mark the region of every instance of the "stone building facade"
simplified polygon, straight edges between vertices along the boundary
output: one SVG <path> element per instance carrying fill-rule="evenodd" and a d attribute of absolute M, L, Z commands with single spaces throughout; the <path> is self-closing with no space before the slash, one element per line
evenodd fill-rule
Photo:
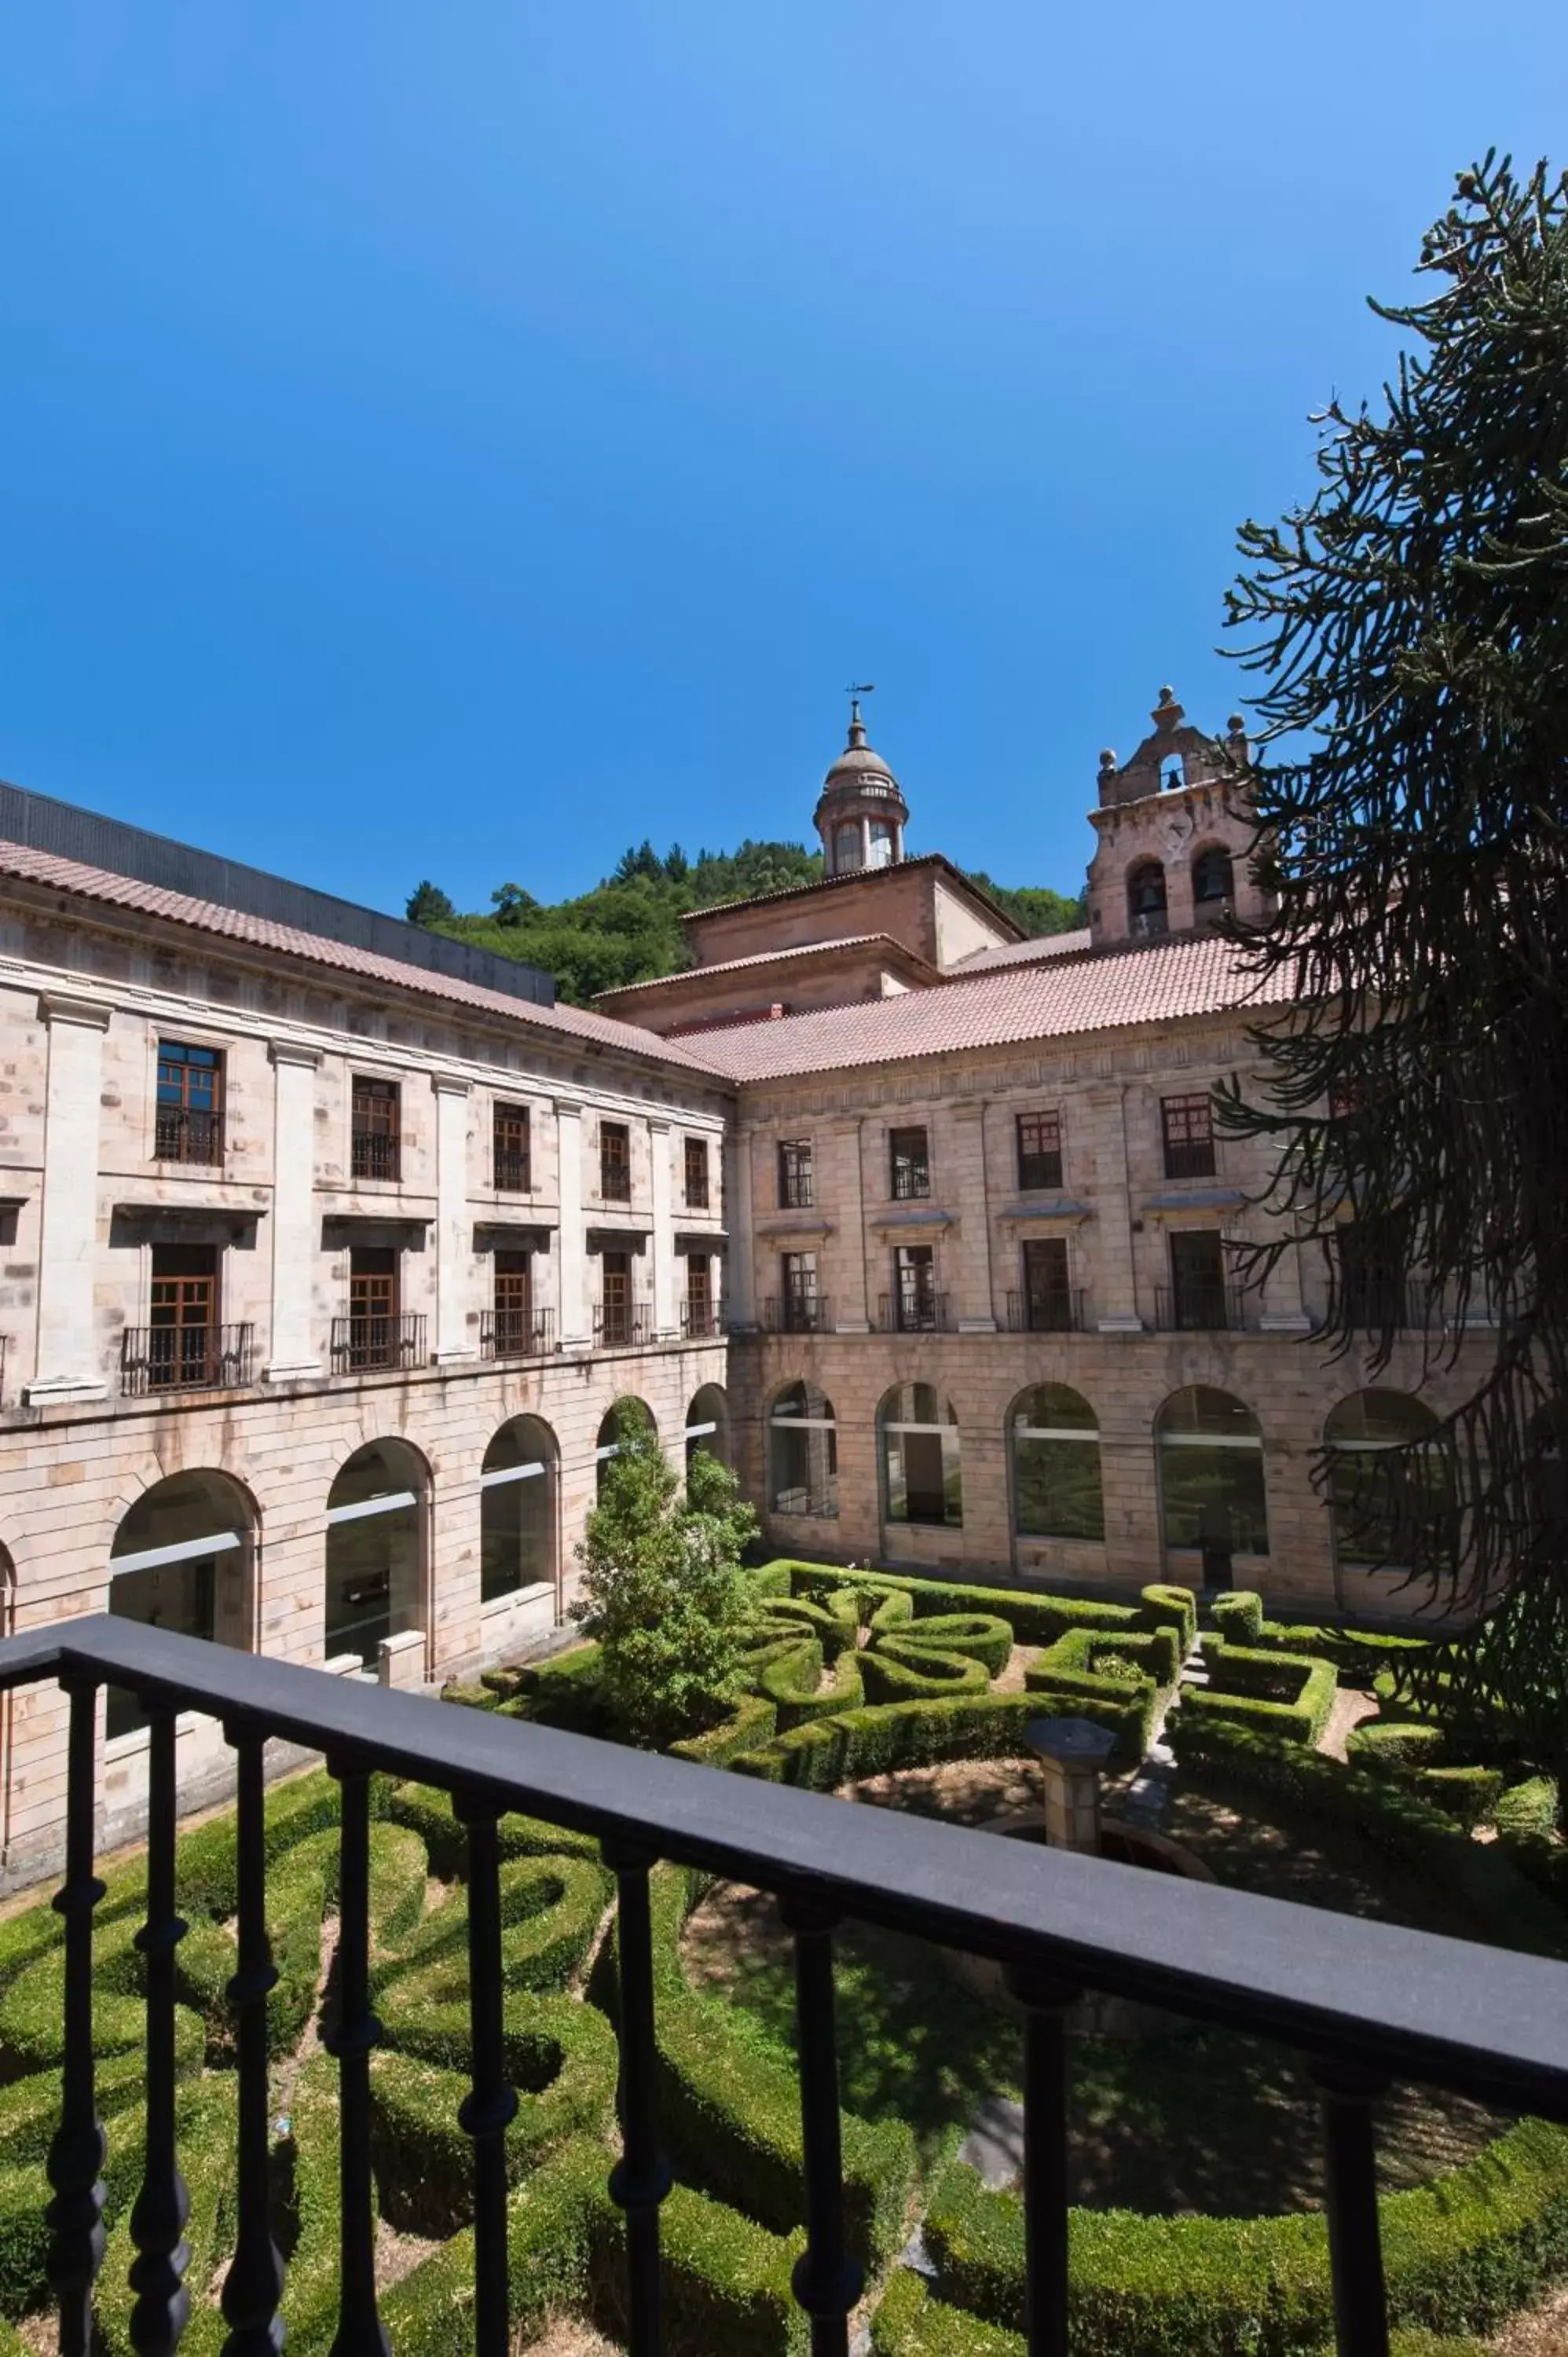
<path fill-rule="evenodd" d="M 1251 985 L 1211 921 L 1219 904 L 1259 908 L 1236 737 L 1201 738 L 1166 693 L 1133 761 L 1102 760 L 1087 930 L 1033 942 L 942 857 L 906 856 L 904 798 L 858 729 L 818 806 L 833 870 L 822 884 L 694 916 L 693 968 L 589 1012 L 556 1006 L 546 977 L 0 788 L 0 1619 L 17 1630 L 104 1609 L 338 1671 L 419 1686 L 514 1652 L 561 1623 L 618 1402 L 639 1399 L 677 1464 L 697 1445 L 731 1457 L 779 1550 L 1126 1590 L 1154 1577 L 1260 1583 L 1282 1608 L 1401 1617 L 1414 1600 L 1355 1537 L 1345 1502 L 1367 1454 L 1429 1420 L 1465 1361 L 1423 1383 L 1422 1339 L 1404 1339 L 1380 1374 L 1316 1346 L 1327 1271 L 1292 1245 L 1262 1292 L 1239 1289 L 1230 1246 L 1263 1238 L 1257 1155 L 1214 1131 L 1209 1091 L 1251 1068 Z M 63 1725 L 57 1698 L 36 1690 L 0 1704 L 0 1875 L 15 1881 L 48 1857 L 61 1810 Z M 102 1731 L 107 1834 L 133 1826 L 145 1798 L 145 1732 L 113 1697 Z M 227 1762 L 215 1727 L 181 1728 L 182 1790 L 199 1798 Z M 877 811 L 889 828 L 858 861 L 850 832 Z M 1313 1482 L 1325 1441 L 1337 1450 L 1330 1503 Z"/>

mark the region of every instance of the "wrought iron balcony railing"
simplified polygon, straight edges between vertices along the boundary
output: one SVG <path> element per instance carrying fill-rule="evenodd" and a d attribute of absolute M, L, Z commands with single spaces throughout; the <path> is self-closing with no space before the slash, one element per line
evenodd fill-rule
<path fill-rule="evenodd" d="M 1214 1178 L 1217 1174 L 1217 1161 L 1212 1138 L 1166 1139 L 1164 1146 L 1164 1171 L 1167 1181 Z"/>
<path fill-rule="evenodd" d="M 832 1308 L 828 1296 L 818 1294 L 787 1294 L 782 1296 L 767 1297 L 764 1302 L 764 1323 L 767 1329 L 790 1333 L 818 1333 L 832 1331 Z"/>
<path fill-rule="evenodd" d="M 155 1159 L 205 1166 L 220 1166 L 224 1157 L 224 1131 L 222 1112 L 159 1105 L 155 1114 Z"/>
<path fill-rule="evenodd" d="M 555 1348 L 555 1311 L 552 1308 L 503 1309 L 480 1312 L 480 1355 L 490 1359 L 512 1359 L 550 1354 Z"/>
<path fill-rule="evenodd" d="M 396 1181 L 401 1176 L 400 1137 L 377 1130 L 356 1130 L 351 1134 L 350 1149 L 351 1176 L 355 1178 Z"/>
<path fill-rule="evenodd" d="M 532 1158 L 529 1149 L 497 1146 L 493 1148 L 492 1183 L 497 1192 L 527 1193 L 532 1189 Z"/>
<path fill-rule="evenodd" d="M 683 1337 L 691 1340 L 717 1338 L 723 1335 L 726 1329 L 725 1304 L 703 1300 L 688 1298 L 681 1303 L 681 1330 Z"/>
<path fill-rule="evenodd" d="M 1085 1328 L 1085 1292 L 1083 1288 L 1052 1287 L 1036 1292 L 1025 1290 L 1010 1291 L 1007 1296 L 1007 1321 L 1010 1331 L 1058 1333 L 1079 1332 Z"/>
<path fill-rule="evenodd" d="M 778 1194 L 779 1209 L 809 1209 L 814 1207 L 814 1178 L 811 1165 L 806 1164 L 801 1166 L 783 1166 L 779 1171 Z"/>
<path fill-rule="evenodd" d="M 1155 1287 L 1156 1329 L 1164 1332 L 1248 1330 L 1256 1304 L 1240 1285 L 1226 1279 L 1205 1281 L 1190 1279 L 1173 1286 Z"/>
<path fill-rule="evenodd" d="M 898 1200 L 929 1199 L 930 1192 L 929 1165 L 922 1160 L 896 1163 L 892 1172 L 891 1186 L 892 1199 Z"/>
<path fill-rule="evenodd" d="M 647 1304 L 635 1303 L 625 1305 L 599 1305 L 593 1311 L 593 1337 L 596 1347 L 607 1349 L 639 1347 L 650 1342 L 653 1331 L 653 1313 Z"/>
<path fill-rule="evenodd" d="M 950 1330 L 949 1295 L 912 1287 L 879 1296 L 877 1323 L 879 1332 L 923 1333 Z"/>
<path fill-rule="evenodd" d="M 1069 2004 L 1085 1989 L 1127 1997 L 1222 2031 L 1283 2043 L 1302 2055 L 1319 2089 L 1337 2347 L 1348 2357 L 1386 2350 L 1386 2293 L 1378 2209 L 1377 2119 L 1390 2083 L 1413 2080 L 1492 2108 L 1568 2122 L 1568 1967 L 1557 1962 L 1031 1846 L 451 1706 L 101 1614 L 0 1641 L 0 1691 L 57 1682 L 68 1695 L 59 2126 L 48 2157 L 48 2273 L 59 2308 L 61 2350 L 85 2352 L 104 2249 L 105 2134 L 95 2087 L 93 1963 L 99 1689 L 131 1692 L 148 1722 L 148 1845 L 144 1930 L 146 2104 L 130 2223 L 140 2348 L 173 2349 L 188 2299 L 212 2302 L 213 2285 L 182 2286 L 188 2201 L 177 2142 L 179 1945 L 187 1928 L 176 1910 L 177 1717 L 191 1710 L 218 1718 L 236 1758 L 236 2246 L 222 2294 L 249 2346 L 275 2348 L 286 2271 L 267 2233 L 274 2157 L 267 2000 L 271 1983 L 263 1753 L 271 1738 L 324 1753 L 340 1789 L 337 1975 L 338 2350 L 381 2350 L 372 2166 L 371 2059 L 381 2033 L 370 1999 L 371 1779 L 380 1771 L 450 1792 L 466 1831 L 471 2040 L 461 2124 L 472 2140 L 473 2307 L 462 2345 L 506 2357 L 511 2336 L 505 2126 L 516 2109 L 505 2039 L 499 1818 L 514 1809 L 597 1839 L 618 1882 L 612 2018 L 619 2042 L 619 2157 L 608 2190 L 626 2214 L 626 2345 L 635 2352 L 661 2347 L 660 2206 L 671 2181 L 662 2155 L 650 1870 L 660 1859 L 774 1896 L 794 1948 L 802 2166 L 794 2195 L 807 2240 L 793 2278 L 818 2352 L 843 2352 L 864 2282 L 845 2236 L 835 2023 L 834 1932 L 846 1918 L 1000 1963 L 1022 2014 L 1027 2349 L 1036 2357 L 1069 2350 Z"/>
<path fill-rule="evenodd" d="M 331 1329 L 330 1356 L 333 1372 L 338 1372 L 413 1366 L 425 1360 L 425 1318 L 422 1315 L 375 1315 L 334 1318 Z"/>
<path fill-rule="evenodd" d="M 238 1386 L 251 1383 L 253 1373 L 253 1326 L 249 1322 L 227 1326 L 172 1326 L 123 1329 L 119 1388 L 124 1396 L 140 1396 L 156 1393 Z"/>

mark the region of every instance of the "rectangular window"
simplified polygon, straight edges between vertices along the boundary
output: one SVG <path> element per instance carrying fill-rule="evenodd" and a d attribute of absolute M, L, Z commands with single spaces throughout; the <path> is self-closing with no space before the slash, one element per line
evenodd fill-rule
<path fill-rule="evenodd" d="M 398 1360 L 398 1254 L 393 1247 L 355 1245 L 350 1250 L 349 1264 L 348 1363 L 350 1368 L 393 1365 Z"/>
<path fill-rule="evenodd" d="M 626 1125 L 603 1121 L 599 1131 L 601 1198 L 607 1201 L 629 1201 L 631 1193 L 630 1174 L 629 1130 Z"/>
<path fill-rule="evenodd" d="M 814 1204 L 812 1147 L 811 1140 L 780 1141 L 778 1149 L 779 1207 L 784 1209 L 810 1209 Z"/>
<path fill-rule="evenodd" d="M 1412 1321 L 1408 1307 L 1408 1290 L 1400 1250 L 1389 1237 L 1378 1235 L 1366 1226 L 1351 1223 L 1340 1227 L 1336 1237 L 1340 1297 L 1348 1323 L 1364 1331 L 1380 1332 L 1386 1325 L 1401 1331 Z"/>
<path fill-rule="evenodd" d="M 607 1251 L 601 1256 L 601 1341 L 607 1346 L 628 1346 L 633 1340 L 634 1311 L 632 1294 L 631 1258 L 629 1253 Z"/>
<path fill-rule="evenodd" d="M 205 1165 L 220 1165 L 223 1158 L 223 1059 L 219 1050 L 171 1040 L 158 1041 L 155 1140 L 155 1159 Z"/>
<path fill-rule="evenodd" d="M 493 1185 L 498 1191 L 525 1193 L 532 1189 L 530 1113 L 527 1108 L 507 1103 L 496 1103 L 493 1114 Z"/>
<path fill-rule="evenodd" d="M 894 1200 L 924 1199 L 930 1195 L 928 1131 L 923 1127 L 895 1128 L 889 1132 L 890 1176 L 891 1193 Z"/>
<path fill-rule="evenodd" d="M 527 1354 L 533 1346 L 532 1277 L 532 1254 L 515 1250 L 498 1250 L 494 1254 L 493 1301 L 496 1352 L 498 1356 L 515 1356 Z"/>
<path fill-rule="evenodd" d="M 1217 1174 L 1210 1098 L 1207 1092 L 1162 1098 L 1165 1176 L 1170 1179 L 1212 1177 Z"/>
<path fill-rule="evenodd" d="M 938 1324 L 938 1298 L 935 1288 L 934 1249 L 930 1246 L 905 1246 L 897 1248 L 894 1254 L 894 1329 L 904 1332 L 934 1330 Z"/>
<path fill-rule="evenodd" d="M 686 1255 L 686 1290 L 683 1314 L 686 1332 L 694 1338 L 707 1336 L 715 1330 L 709 1255 L 704 1253 Z"/>
<path fill-rule="evenodd" d="M 147 1361 L 147 1384 L 153 1389 L 208 1386 L 220 1381 L 219 1254 L 215 1245 L 153 1245 L 151 1298 Z"/>
<path fill-rule="evenodd" d="M 397 1180 L 400 1176 L 401 1091 L 397 1083 L 354 1076 L 351 1082 L 351 1174 L 357 1179 Z"/>
<path fill-rule="evenodd" d="M 1069 1249 L 1065 1238 L 1049 1238 L 1026 1242 L 1023 1246 L 1025 1331 L 1064 1332 L 1072 1330 L 1075 1323 L 1069 1277 Z"/>
<path fill-rule="evenodd" d="M 1022 1190 L 1059 1189 L 1063 1183 L 1059 1114 L 1053 1111 L 1018 1114 L 1016 1124 L 1018 1185 Z"/>
<path fill-rule="evenodd" d="M 817 1256 L 813 1251 L 788 1252 L 781 1255 L 780 1323 L 784 1331 L 815 1331 L 821 1318 Z"/>
<path fill-rule="evenodd" d="M 706 1210 L 709 1206 L 709 1148 L 706 1139 L 686 1137 L 683 1146 L 683 1169 L 684 1200 L 686 1208 Z"/>
<path fill-rule="evenodd" d="M 1175 1330 L 1224 1330 L 1230 1323 L 1223 1242 L 1219 1231 L 1179 1231 L 1169 1237 L 1172 1315 L 1170 1322 Z"/>

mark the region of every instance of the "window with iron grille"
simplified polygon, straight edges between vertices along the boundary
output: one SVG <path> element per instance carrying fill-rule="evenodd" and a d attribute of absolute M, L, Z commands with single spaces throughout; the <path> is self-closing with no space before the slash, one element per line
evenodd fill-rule
<path fill-rule="evenodd" d="M 713 1300 L 710 1260 L 708 1254 L 693 1253 L 686 1255 L 686 1317 L 688 1331 L 694 1336 L 709 1333 L 713 1324 Z"/>
<path fill-rule="evenodd" d="M 221 1163 L 223 1157 L 223 1058 L 217 1049 L 172 1040 L 158 1041 L 155 1141 L 155 1159 L 210 1165 Z"/>
<path fill-rule="evenodd" d="M 497 1191 L 527 1192 L 532 1189 L 530 1114 L 527 1108 L 507 1103 L 496 1103 L 493 1115 L 493 1182 Z"/>
<path fill-rule="evenodd" d="M 784 1209 L 811 1209 L 814 1203 L 812 1146 L 811 1140 L 780 1141 L 778 1149 L 779 1206 Z"/>
<path fill-rule="evenodd" d="M 709 1205 L 709 1150 L 706 1139 L 687 1137 L 683 1145 L 684 1205 L 690 1209 L 707 1209 Z"/>
<path fill-rule="evenodd" d="M 1165 1175 L 1172 1179 L 1214 1176 L 1217 1171 L 1210 1098 L 1207 1092 L 1166 1097 L 1162 1100 Z"/>
<path fill-rule="evenodd" d="M 933 1329 L 937 1321 L 934 1251 L 929 1245 L 898 1246 L 894 1253 L 895 1323 L 898 1331 L 922 1331 Z"/>
<path fill-rule="evenodd" d="M 153 1245 L 147 1381 L 152 1388 L 188 1386 L 215 1382 L 220 1324 L 218 1247 L 207 1245 Z"/>
<path fill-rule="evenodd" d="M 889 1132 L 890 1173 L 891 1194 L 896 1200 L 929 1197 L 930 1189 L 928 1132 L 924 1127 L 896 1128 Z"/>
<path fill-rule="evenodd" d="M 1038 1111 L 1018 1114 L 1016 1121 L 1018 1184 L 1023 1190 L 1061 1188 L 1063 1180 L 1059 1113 Z"/>
<path fill-rule="evenodd" d="M 606 1122 L 600 1124 L 600 1192 L 605 1200 L 627 1201 L 630 1200 L 630 1170 L 629 1131 L 627 1125 Z"/>
<path fill-rule="evenodd" d="M 630 1254 L 625 1252 L 606 1251 L 601 1257 L 601 1339 L 607 1344 L 628 1344 L 633 1339 L 634 1311 Z"/>
<path fill-rule="evenodd" d="M 398 1083 L 354 1076 L 351 1084 L 351 1168 L 354 1178 L 394 1179 L 400 1176 L 401 1093 Z"/>
<path fill-rule="evenodd" d="M 493 1303 L 497 1350 L 501 1353 L 525 1351 L 531 1344 L 532 1319 L 531 1254 L 513 1250 L 498 1250 L 494 1254 Z"/>
<path fill-rule="evenodd" d="M 1062 1237 L 1026 1241 L 1022 1247 L 1026 1330 L 1048 1332 L 1070 1330 L 1073 1323 L 1068 1243 Z"/>

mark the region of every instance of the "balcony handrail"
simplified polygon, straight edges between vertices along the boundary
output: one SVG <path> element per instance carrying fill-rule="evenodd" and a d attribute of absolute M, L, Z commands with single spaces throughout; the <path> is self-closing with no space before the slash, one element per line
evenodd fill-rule
<path fill-rule="evenodd" d="M 207 1166 L 220 1166 L 224 1158 L 224 1118 L 222 1109 L 160 1105 L 155 1108 L 154 1159 Z"/>
<path fill-rule="evenodd" d="M 1007 1292 L 1007 1320 L 1010 1332 L 1079 1332 L 1084 1330 L 1086 1289 L 1082 1287 L 1047 1287 L 1035 1293 L 1023 1287 Z"/>
<path fill-rule="evenodd" d="M 1415 2079 L 1487 2104 L 1568 2122 L 1568 1965 L 1047 1847 L 1002 1844 L 959 1825 L 885 1811 L 431 1700 L 100 1614 L 0 1641 L 0 1691 L 54 1678 L 69 1696 L 61 2003 L 64 2040 L 59 2132 L 49 2151 L 51 2276 L 61 2295 L 61 2346 L 85 2348 L 93 2281 L 102 2265 L 104 2136 L 95 2101 L 92 2019 L 98 1687 L 131 1690 L 150 1719 L 146 1975 L 148 2109 L 143 2190 L 132 2216 L 132 2243 L 169 2278 L 168 2216 L 177 2212 L 175 2013 L 176 1717 L 191 1709 L 218 1718 L 238 1760 L 238 2212 L 264 2217 L 270 2155 L 263 1743 L 277 1737 L 325 1755 L 340 1785 L 338 2061 L 341 2167 L 338 2346 L 385 2346 L 376 2310 L 370 2057 L 381 2036 L 370 1998 L 370 1777 L 379 1770 L 448 1791 L 468 1832 L 471 2089 L 462 2123 L 473 2137 L 475 2341 L 483 2357 L 501 2357 L 510 2344 L 506 2169 L 495 2127 L 515 2104 L 504 2061 L 499 1816 L 513 1809 L 598 1840 L 616 1878 L 621 2158 L 608 2189 L 626 2212 L 630 2346 L 660 2346 L 659 2207 L 671 2180 L 660 2155 L 657 2009 L 649 1872 L 660 1859 L 776 1896 L 796 1943 L 807 2245 L 793 2279 L 812 2308 L 815 2346 L 843 2349 L 861 2276 L 844 2251 L 832 1930 L 844 1917 L 1001 1962 L 1025 2009 L 1026 2255 L 1031 2348 L 1066 2349 L 1069 2091 L 1062 2017 L 1070 1994 L 1087 1986 L 1292 2046 L 1324 2083 L 1329 2255 L 1342 2348 L 1383 2346 L 1372 2103 L 1391 2077 Z M 274 2256 L 250 2267 L 241 2240 L 225 2289 L 250 2279 L 262 2295 L 256 2333 L 264 2337 L 283 2288 Z"/>
<path fill-rule="evenodd" d="M 1243 1285 L 1229 1277 L 1211 1281 L 1188 1279 L 1178 1286 L 1160 1286 L 1155 1287 L 1156 1329 L 1166 1332 L 1248 1331 L 1257 1303 Z"/>
<path fill-rule="evenodd" d="M 832 1330 L 831 1301 L 827 1294 L 790 1294 L 766 1297 L 764 1303 L 764 1324 L 767 1330 L 789 1332 L 823 1332 Z"/>
<path fill-rule="evenodd" d="M 950 1330 L 950 1302 L 948 1294 L 910 1287 L 878 1296 L 878 1330 L 885 1332 L 931 1332 Z"/>
<path fill-rule="evenodd" d="M 977 1838 L 972 1829 L 714 1770 L 575 1734 L 450 1706 L 102 1613 L 0 1639 L 0 1692 L 47 1680 L 122 1684 L 156 1702 L 447 1790 L 462 1789 L 602 1841 L 749 1887 L 811 1896 L 834 1911 L 1004 1962 L 1043 1967 L 1093 1987 L 1568 2124 L 1568 1964 L 1041 1846 Z"/>
<path fill-rule="evenodd" d="M 555 1310 L 552 1308 L 536 1308 L 514 1310 L 482 1310 L 480 1318 L 480 1353 L 487 1357 L 518 1357 L 550 1354 L 554 1349 Z"/>
<path fill-rule="evenodd" d="M 336 1372 L 348 1368 L 391 1367 L 415 1363 L 424 1357 L 426 1319 L 423 1313 L 377 1313 L 334 1318 L 331 1322 L 329 1353 Z"/>
<path fill-rule="evenodd" d="M 593 1338 L 595 1342 L 611 1348 L 637 1347 L 648 1343 L 652 1338 L 654 1307 L 647 1301 L 635 1301 L 613 1309 L 602 1304 L 595 1306 L 593 1311 Z"/>
<path fill-rule="evenodd" d="M 245 1321 L 228 1325 L 153 1326 L 123 1329 L 121 1337 L 120 1389 L 123 1396 L 144 1396 L 162 1392 L 242 1387 L 252 1381 L 253 1322 Z M 0 1380 L 4 1371 L 3 1348 L 0 1344 Z"/>
<path fill-rule="evenodd" d="M 726 1308 L 723 1302 L 694 1301 L 688 1297 L 682 1299 L 680 1308 L 680 1324 L 682 1337 L 714 1337 L 721 1335 L 725 1331 Z"/>

